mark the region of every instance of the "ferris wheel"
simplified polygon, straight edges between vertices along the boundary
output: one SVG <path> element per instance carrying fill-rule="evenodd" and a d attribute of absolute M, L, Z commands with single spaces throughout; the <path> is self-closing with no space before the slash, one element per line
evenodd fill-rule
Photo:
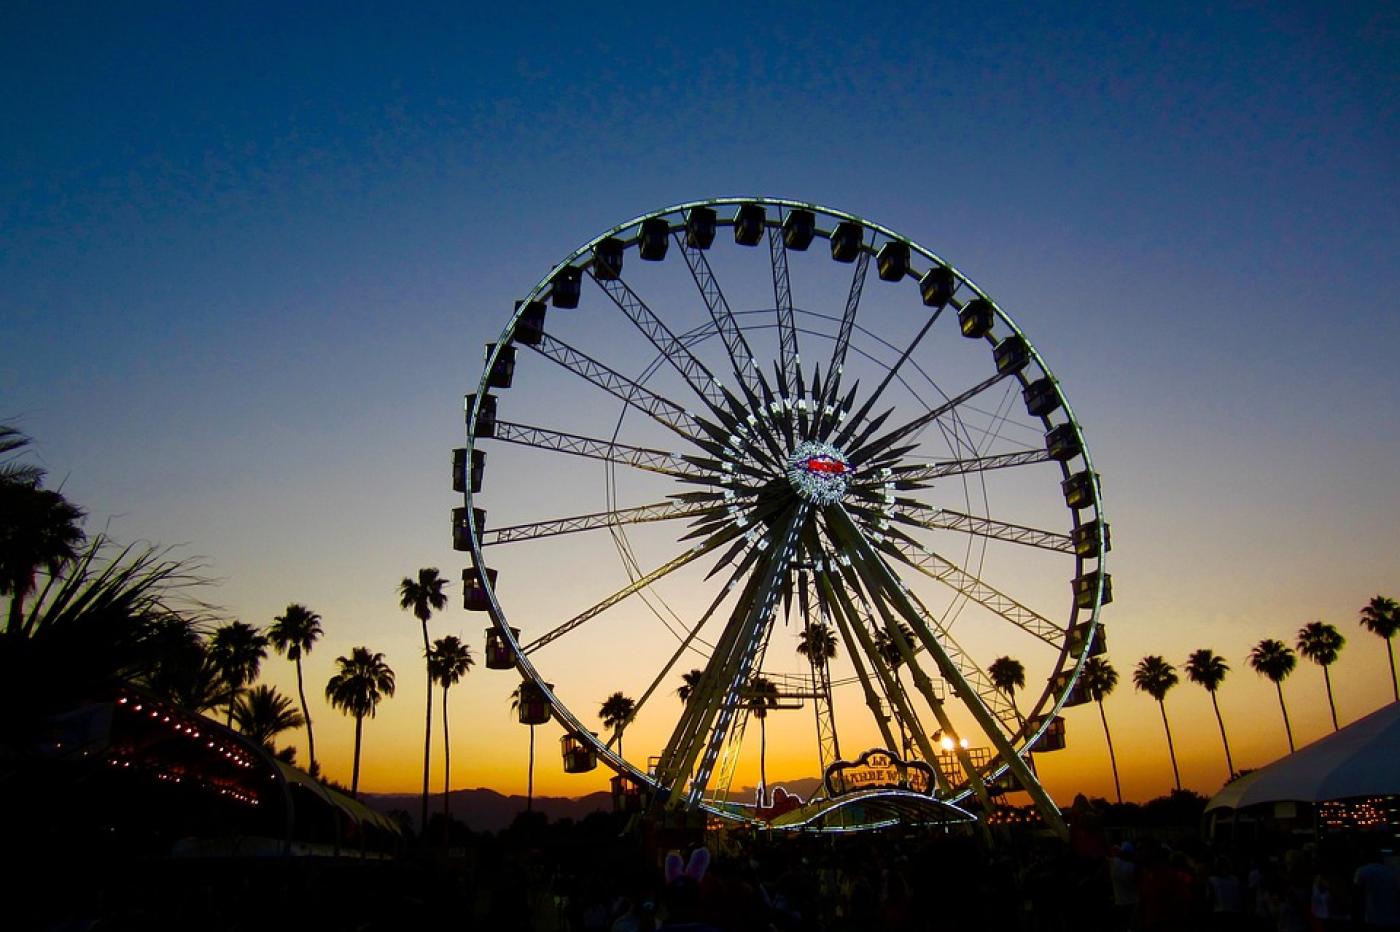
<path fill-rule="evenodd" d="M 857 790 L 841 775 L 876 751 L 896 779 L 863 791 L 984 805 L 1009 786 L 1026 791 L 1052 824 L 1060 817 L 1027 761 L 1064 744 L 1062 708 L 1086 699 L 1075 686 L 1083 661 L 1103 648 L 1099 611 L 1112 597 L 1104 560 L 1111 543 L 1090 452 L 1058 379 L 1013 319 L 963 273 L 911 239 L 853 214 L 794 200 L 746 196 L 689 202 L 630 219 L 592 238 L 558 262 L 515 304 L 466 403 L 467 444 L 454 453 L 454 546 L 472 558 L 463 574 L 466 608 L 488 614 L 486 666 L 519 671 L 521 721 L 559 723 L 565 771 L 612 768 L 617 786 L 650 804 L 776 824 L 781 820 L 763 786 L 755 805 L 733 797 L 735 770 L 776 741 L 826 780 L 807 807 Z"/>

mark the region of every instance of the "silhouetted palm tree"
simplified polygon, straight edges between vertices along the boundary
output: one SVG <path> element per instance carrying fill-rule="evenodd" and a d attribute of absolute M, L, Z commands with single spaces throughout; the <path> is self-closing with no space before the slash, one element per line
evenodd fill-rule
<path fill-rule="evenodd" d="M 529 751 L 527 777 L 527 812 L 532 811 L 533 799 L 533 772 L 535 761 L 535 724 L 532 722 L 528 724 L 529 730 Z M 522 702 L 522 690 L 524 686 L 523 681 L 510 694 L 510 711 L 518 715 Z"/>
<path fill-rule="evenodd" d="M 66 499 L 59 491 L 40 488 L 45 474 L 41 467 L 15 462 L 15 455 L 29 445 L 29 439 L 13 428 L 0 425 L 0 596 L 10 597 L 7 632 L 20 629 L 26 598 L 35 590 L 39 571 L 44 570 L 51 579 L 58 576 L 64 568 L 78 559 L 85 537 L 79 525 L 85 513 Z"/>
<path fill-rule="evenodd" d="M 443 686 L 442 711 L 444 754 L 444 833 L 450 823 L 450 750 L 448 692 L 450 687 L 460 681 L 474 664 L 469 646 L 456 637 L 451 635 L 435 640 L 429 656 L 429 669 L 434 681 Z"/>
<path fill-rule="evenodd" d="M 1290 754 L 1295 750 L 1290 723 L 1281 688 L 1282 681 L 1292 672 L 1296 665 L 1296 657 L 1291 649 L 1281 641 L 1274 639 L 1263 639 L 1252 650 L 1247 660 L 1252 668 L 1261 675 L 1265 676 L 1275 684 L 1283 716 Z"/>
<path fill-rule="evenodd" d="M 893 671 L 898 671 L 904 664 L 904 655 L 900 650 L 894 637 L 887 630 L 881 629 L 876 632 L 876 649 Z M 917 645 L 916 636 L 912 628 L 904 622 L 895 622 L 897 628 L 912 652 L 917 652 Z"/>
<path fill-rule="evenodd" d="M 276 736 L 283 731 L 301 727 L 304 722 L 302 715 L 294 708 L 291 699 L 281 694 L 276 688 L 266 685 L 258 685 L 246 691 L 235 704 L 234 719 L 240 731 L 251 739 L 271 748 Z"/>
<path fill-rule="evenodd" d="M 1122 797 L 1116 758 L 1103 704 L 1104 699 L 1114 691 L 1118 681 L 1118 674 L 1106 658 L 1100 657 L 1091 657 L 1085 662 L 1081 671 L 1080 682 L 1089 695 L 1098 705 L 1106 738 L 1115 787 L 1116 800 L 1121 805 Z"/>
<path fill-rule="evenodd" d="M 442 610 L 448 604 L 445 592 L 447 581 L 442 578 L 437 568 L 420 568 L 417 579 L 405 576 L 399 585 L 400 607 L 405 610 L 410 610 L 421 623 L 425 664 L 431 651 L 427 624 L 433 612 Z M 429 669 L 427 677 L 424 752 L 421 803 L 422 824 L 426 832 L 428 806 L 431 741 L 432 700 L 433 680 Z"/>
<path fill-rule="evenodd" d="M 1337 658 L 1339 652 L 1345 644 L 1345 638 L 1333 625 L 1320 621 L 1315 621 L 1307 624 L 1300 629 L 1297 635 L 1297 647 L 1302 656 L 1322 667 L 1331 717 L 1336 732 L 1339 728 L 1330 679 L 1329 667 Z"/>
<path fill-rule="evenodd" d="M 34 747 L 51 715 L 67 712 L 83 701 L 109 699 L 111 689 L 127 681 L 146 688 L 174 653 L 202 656 L 201 633 L 214 622 L 208 607 L 189 592 L 203 583 L 193 563 L 168 559 L 168 551 L 153 546 L 116 548 L 99 534 L 60 576 L 47 576 L 34 597 L 27 602 L 16 628 L 0 634 L 0 746 Z"/>
<path fill-rule="evenodd" d="M 617 754 L 622 757 L 622 737 L 626 726 L 630 721 L 635 709 L 635 700 L 624 695 L 621 691 L 612 693 L 602 704 L 599 711 L 599 716 L 605 728 L 614 729 L 617 742 Z"/>
<path fill-rule="evenodd" d="M 138 683 L 151 690 L 155 694 L 188 711 L 204 714 L 219 708 L 225 708 L 237 698 L 237 693 L 226 680 L 220 665 L 210 654 L 207 645 L 195 635 L 192 639 L 183 639 L 173 625 L 172 630 L 162 636 L 167 645 L 163 656 Z"/>
<path fill-rule="evenodd" d="M 288 605 L 283 615 L 276 616 L 273 623 L 267 630 L 268 639 L 274 649 L 294 662 L 297 675 L 297 686 L 303 718 L 307 732 L 309 771 L 313 776 L 319 773 L 319 767 L 315 755 L 313 730 L 303 680 L 302 657 L 310 652 L 315 643 L 322 635 L 322 617 L 302 604 L 293 603 Z"/>
<path fill-rule="evenodd" d="M 1178 680 L 1174 667 L 1159 655 L 1149 655 L 1140 661 L 1133 674 L 1134 685 L 1137 690 L 1146 692 L 1158 701 L 1166 734 L 1176 790 L 1181 791 L 1181 784 L 1168 720 L 1165 711 L 1164 699 L 1167 692 L 1177 684 Z"/>
<path fill-rule="evenodd" d="M 768 802 L 766 772 L 766 717 L 769 709 L 776 707 L 779 696 L 778 687 L 771 681 L 759 675 L 750 680 L 747 696 L 747 708 L 760 721 L 760 804 L 766 806 Z"/>
<path fill-rule="evenodd" d="M 339 670 L 327 683 L 325 695 L 330 704 L 355 718 L 355 727 L 351 795 L 357 797 L 361 755 L 363 717 L 374 717 L 379 703 L 382 699 L 393 696 L 395 688 L 395 678 L 382 653 L 372 652 L 367 647 L 354 647 L 349 657 L 340 656 L 335 660 Z"/>
<path fill-rule="evenodd" d="M 218 627 L 210 638 L 209 651 L 210 657 L 220 671 L 230 690 L 226 726 L 232 727 L 235 711 L 236 700 L 244 688 L 257 679 L 262 661 L 267 656 L 268 638 L 253 626 L 239 621 L 232 621 Z"/>
<path fill-rule="evenodd" d="M 703 670 L 696 668 L 689 671 L 682 676 L 683 684 L 677 688 L 676 693 L 683 704 L 688 703 L 703 676 Z"/>
<path fill-rule="evenodd" d="M 1217 698 L 1217 689 L 1230 669 L 1226 661 L 1209 649 L 1201 649 L 1193 652 L 1189 657 L 1184 669 L 1189 680 L 1205 688 L 1209 692 L 1222 738 L 1229 776 L 1233 777 L 1235 772 L 1222 715 L 1219 708 Z"/>
<path fill-rule="evenodd" d="M 838 655 L 838 642 L 832 626 L 825 622 L 813 622 L 805 627 L 799 637 L 797 652 L 808 660 L 812 667 L 814 682 L 826 694 L 827 703 L 831 701 L 829 682 L 829 662 Z"/>
<path fill-rule="evenodd" d="M 1360 611 L 1360 624 L 1369 631 L 1385 640 L 1392 680 L 1393 693 L 1396 701 L 1400 701 L 1400 683 L 1397 678 L 1392 640 L 1400 629 L 1400 605 L 1393 598 L 1377 595 Z"/>
<path fill-rule="evenodd" d="M 1023 719 L 1015 701 L 1015 691 L 1025 687 L 1025 673 L 1023 665 L 1018 661 L 1008 656 L 1004 656 L 994 660 L 988 668 L 988 674 L 994 686 L 1006 693 L 1013 706 L 1013 710 L 1019 720 Z"/>

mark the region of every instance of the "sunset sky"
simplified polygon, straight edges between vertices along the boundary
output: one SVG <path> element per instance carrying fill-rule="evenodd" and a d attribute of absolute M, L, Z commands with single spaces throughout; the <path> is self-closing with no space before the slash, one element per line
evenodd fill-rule
<path fill-rule="evenodd" d="M 464 564 L 448 534 L 450 449 L 464 444 L 461 405 L 515 301 L 576 246 L 624 219 L 685 200 L 742 193 L 801 199 L 862 215 L 927 245 L 985 287 L 1022 327 L 1059 377 L 1091 444 L 1113 533 L 1114 602 L 1103 612 L 1120 686 L 1107 705 L 1127 797 L 1142 800 L 1168 791 L 1172 780 L 1156 703 L 1131 689 L 1131 667 L 1148 653 L 1182 664 L 1190 650 L 1210 646 L 1234 668 L 1219 694 L 1238 767 L 1259 767 L 1286 751 L 1276 693 L 1244 663 L 1251 645 L 1322 618 L 1349 638 L 1332 673 L 1340 719 L 1350 722 L 1392 698 L 1383 643 L 1357 626 L 1357 611 L 1377 592 L 1400 596 L 1400 301 L 1400 15 L 1392 3 L 1185 6 L 898 5 L 873 12 L 843 4 L 725 4 L 622 12 L 580 4 L 498 12 L 382 4 L 16 4 L 0 7 L 0 354 L 0 419 L 29 433 L 52 482 L 88 511 L 87 532 L 178 546 L 218 581 L 205 595 L 232 616 L 262 626 L 295 600 L 323 614 L 326 636 L 306 661 L 319 752 L 328 775 L 348 784 L 353 723 L 318 700 L 335 658 L 361 643 L 384 653 L 398 674 L 399 692 L 366 727 L 363 790 L 415 791 L 420 780 L 424 683 L 418 622 L 396 606 L 398 579 L 428 565 L 456 581 Z M 506 711 L 514 676 L 478 666 L 452 694 L 453 786 L 524 792 L 527 733 Z M 1167 701 L 1185 785 L 1210 795 L 1227 775 L 1208 695 L 1183 678 Z M 1069 749 L 1039 759 L 1054 797 L 1112 794 L 1102 729 L 1093 705 L 1067 711 Z M 769 778 L 811 776 L 816 764 L 810 711 L 770 718 Z M 1283 687 L 1300 746 L 1331 730 L 1320 670 L 1305 661 Z M 606 787 L 606 773 L 562 774 L 555 726 L 540 727 L 536 792 L 571 796 Z M 586 722 L 629 664 L 625 636 L 608 651 L 577 658 Z M 582 608 L 580 565 L 542 571 L 533 596 Z M 457 584 L 432 633 L 462 635 L 480 655 L 485 616 L 462 612 Z M 272 656 L 263 679 L 294 694 L 292 664 Z M 665 734 L 638 729 L 633 757 Z M 755 753 L 742 761 L 738 783 L 757 780 Z M 574 511 L 600 509 L 595 480 Z"/>

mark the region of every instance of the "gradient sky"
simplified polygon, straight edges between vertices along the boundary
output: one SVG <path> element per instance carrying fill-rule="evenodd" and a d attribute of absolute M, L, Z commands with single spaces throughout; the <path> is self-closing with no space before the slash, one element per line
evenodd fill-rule
<path fill-rule="evenodd" d="M 261 625 L 295 600 L 323 614 L 327 633 L 306 664 L 314 685 L 357 643 L 384 652 L 399 674 L 400 692 L 366 728 L 365 789 L 411 791 L 419 779 L 423 688 L 418 627 L 393 598 L 399 577 L 428 564 L 454 579 L 462 563 L 447 534 L 447 450 L 462 443 L 461 398 L 479 379 L 481 345 L 497 335 L 515 299 L 576 245 L 629 216 L 696 197 L 750 193 L 805 199 L 861 214 L 925 243 L 973 277 L 1019 322 L 1061 379 L 1090 440 L 1113 528 L 1115 601 L 1104 613 L 1122 683 L 1108 704 L 1128 797 L 1151 798 L 1171 786 L 1155 702 L 1132 691 L 1128 673 L 1138 657 L 1212 647 L 1235 667 L 1220 694 L 1239 766 L 1260 766 L 1285 750 L 1275 694 L 1243 662 L 1252 644 L 1324 618 L 1350 638 L 1333 672 L 1340 715 L 1351 721 L 1390 698 L 1383 645 L 1356 625 L 1357 610 L 1378 591 L 1400 595 L 1400 365 L 1399 17 L 1393 4 L 1158 5 L 858 7 L 811 3 L 603 11 L 587 4 L 468 14 L 459 6 L 9 3 L 0 8 L 0 353 L 0 419 L 29 432 L 53 482 L 90 511 L 88 531 L 178 545 L 221 581 L 208 595 L 231 615 Z M 454 784 L 523 791 L 526 732 L 504 710 L 512 676 L 478 668 L 454 693 Z M 1206 693 L 1185 682 L 1168 698 L 1186 785 L 1210 794 L 1226 776 Z M 1068 712 L 1070 749 L 1041 759 L 1052 792 L 1111 793 L 1098 715 L 1090 706 Z M 1320 672 L 1305 663 L 1285 685 L 1301 744 L 1329 729 Z M 348 783 L 351 723 L 318 703 L 312 710 L 327 772 Z M 542 729 L 537 791 L 570 795 L 603 787 L 604 775 L 564 776 L 550 728 Z M 772 777 L 810 771 L 810 738 L 795 725 L 769 758 Z M 462 634 L 479 651 L 482 624 L 453 603 L 433 632 Z M 269 658 L 265 678 L 291 691 L 291 664 Z"/>

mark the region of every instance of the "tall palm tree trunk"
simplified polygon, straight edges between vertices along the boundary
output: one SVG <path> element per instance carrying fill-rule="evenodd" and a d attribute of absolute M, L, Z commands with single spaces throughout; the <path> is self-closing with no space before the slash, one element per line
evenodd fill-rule
<path fill-rule="evenodd" d="M 1400 682 L 1397 678 L 1393 648 L 1390 639 L 1386 639 L 1386 645 L 1392 678 L 1392 682 L 1394 697 L 1396 701 L 1400 701 Z"/>
<path fill-rule="evenodd" d="M 353 757 L 351 793 L 352 797 L 358 798 L 358 783 L 360 771 L 362 728 L 363 716 L 357 715 L 356 720 Z"/>
<path fill-rule="evenodd" d="M 295 662 L 297 677 L 297 686 L 307 733 L 309 765 L 309 772 L 314 776 L 319 772 L 314 749 L 314 741 L 311 718 L 304 688 L 302 667 L 299 655 Z"/>
<path fill-rule="evenodd" d="M 443 724 L 444 758 L 444 785 L 443 802 L 444 824 L 444 842 L 446 846 L 449 835 L 450 817 L 450 750 L 448 700 L 448 685 L 443 688 L 442 714 Z"/>
<path fill-rule="evenodd" d="M 430 768 L 431 736 L 432 689 L 433 683 L 430 665 L 428 668 L 424 755 L 421 801 L 421 826 L 425 836 L 427 829 Z M 422 620 L 425 663 L 431 652 L 427 624 L 427 620 Z"/>
<path fill-rule="evenodd" d="M 530 731 L 528 772 L 527 781 L 527 812 L 533 812 L 533 774 L 535 759 L 535 727 L 532 723 L 529 727 Z"/>
<path fill-rule="evenodd" d="M 1324 674 L 1325 684 L 1334 731 L 1339 730 L 1337 715 L 1330 680 L 1330 673 L 1327 665 L 1323 665 L 1322 668 Z"/>
<path fill-rule="evenodd" d="M 1284 701 L 1281 686 L 1281 682 L 1276 682 L 1276 687 L 1283 716 L 1288 744 L 1291 754 L 1294 750 L 1294 743 L 1289 718 Z"/>
<path fill-rule="evenodd" d="M 768 796 L 766 774 L 766 716 L 760 719 L 760 794 L 759 805 L 765 808 L 768 804 Z"/>
<path fill-rule="evenodd" d="M 1165 711 L 1165 706 L 1164 702 L 1159 700 L 1159 704 L 1167 740 L 1170 758 L 1174 776 L 1175 790 L 1181 791 L 1181 785 L 1178 767 L 1174 751 L 1174 747 L 1167 717 Z"/>
<path fill-rule="evenodd" d="M 1102 700 L 1097 700 L 1105 733 L 1114 782 L 1116 799 L 1117 803 L 1122 804 L 1122 797 L 1120 781 L 1113 744 Z"/>
<path fill-rule="evenodd" d="M 1215 692 L 1213 689 L 1210 693 L 1212 702 L 1223 742 L 1229 775 L 1232 779 L 1236 771 L 1233 766 L 1232 759 L 1225 728 Z"/>

